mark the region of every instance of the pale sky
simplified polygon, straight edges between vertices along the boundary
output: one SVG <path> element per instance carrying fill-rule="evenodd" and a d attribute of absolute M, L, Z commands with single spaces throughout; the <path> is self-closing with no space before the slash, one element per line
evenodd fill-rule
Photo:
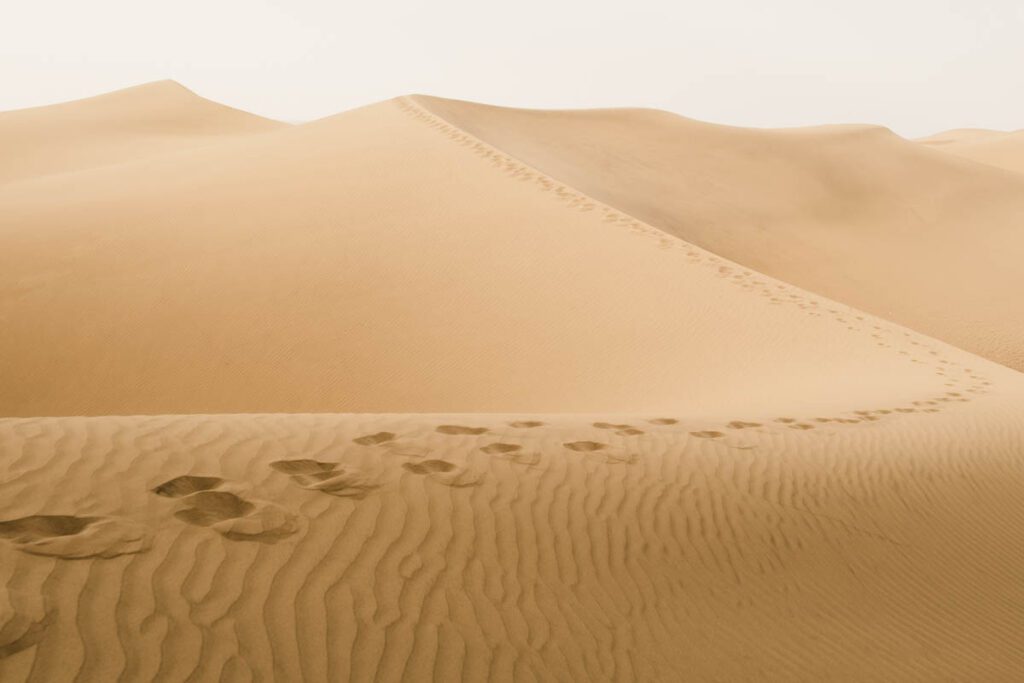
<path fill-rule="evenodd" d="M 850 122 L 883 124 L 908 137 L 956 127 L 1024 128 L 1024 2 L 1017 0 L 719 0 L 685 1 L 519 0 L 501 3 L 472 0 L 328 1 L 316 0 L 21 0 L 0 0 L 0 111 L 84 97 L 153 80 L 173 78 L 205 97 L 272 118 L 294 121 L 313 119 L 401 94 L 416 92 L 511 106 L 561 108 L 644 106 L 670 110 L 693 118 L 736 125 L 779 126 Z"/>

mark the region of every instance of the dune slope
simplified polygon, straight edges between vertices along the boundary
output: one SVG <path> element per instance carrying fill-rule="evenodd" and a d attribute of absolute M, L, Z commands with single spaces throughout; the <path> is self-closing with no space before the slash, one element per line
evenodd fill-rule
<path fill-rule="evenodd" d="M 176 82 L 160 81 L 68 103 L 0 113 L 0 147 L 5 151 L 0 158 L 0 185 L 23 179 L 124 162 L 214 142 L 224 138 L 273 130 L 286 125 L 244 112 L 199 97 Z"/>
<path fill-rule="evenodd" d="M 886 129 L 863 126 L 834 126 L 786 130 L 741 129 L 704 123 L 653 110 L 542 111 L 516 110 L 417 95 L 416 102 L 516 158 L 628 214 L 750 268 L 915 329 L 1020 370 L 1024 369 L 1024 302 L 1015 294 L 1024 288 L 1018 257 L 1024 247 L 1024 179 L 1001 169 L 987 168 L 897 137 Z"/>
<path fill-rule="evenodd" d="M 440 101 L 400 98 L 300 126 L 285 126 L 103 162 L 35 173 L 0 186 L 0 484 L 0 681 L 386 681 L 1010 681 L 1024 668 L 1024 552 L 1018 538 L 1024 518 L 1024 373 L 758 271 L 753 260 L 813 280 L 812 255 L 849 243 L 852 262 L 866 268 L 866 245 L 890 242 L 906 269 L 871 275 L 870 303 L 892 305 L 883 316 L 907 324 L 903 304 L 876 294 L 943 264 L 954 221 L 938 209 L 934 252 L 907 255 L 914 230 L 891 219 L 895 206 L 919 213 L 933 200 L 963 218 L 976 200 L 984 240 L 1007 247 L 1014 175 L 927 149 L 912 153 L 879 131 L 852 129 L 754 134 L 632 111 L 520 117 L 503 109 L 466 124 L 506 147 L 524 146 L 513 156 L 432 112 Z M 929 281 L 908 292 L 955 322 L 965 301 L 1009 277 L 995 256 L 969 297 Z M 907 184 L 893 168 L 937 182 L 948 198 L 899 188 L 880 198 L 865 174 Z M 1019 318 L 970 337 L 995 358 Z M 981 328 L 1013 312 L 995 290 L 976 320 Z M 692 243 L 705 239 L 755 245 L 731 260 Z M 795 224 L 809 231 L 782 263 L 772 250 Z M 576 173 L 580 189 L 516 158 L 534 155 L 537 164 Z M 840 293 L 866 271 L 836 273 Z M 665 150 L 702 149 L 684 164 Z M 935 335 L 954 340 L 959 325 L 949 322 Z M 762 237 L 741 231 L 759 215 Z M 50 170 L 60 157 L 38 150 Z"/>
<path fill-rule="evenodd" d="M 152 159 L 31 180 L 0 188 L 0 314 L 6 322 L 0 337 L 0 414 L 39 415 L 281 412 L 632 411 L 668 407 L 689 412 L 765 410 L 785 401 L 794 409 L 841 413 L 881 394 L 901 404 L 977 384 L 989 363 L 720 259 L 582 195 L 439 120 L 408 99 L 398 99 L 295 128 Z"/>
<path fill-rule="evenodd" d="M 934 414 L 887 414 L 877 422 L 819 424 L 815 430 L 792 430 L 777 422 L 739 428 L 654 416 L 511 416 L 501 415 L 369 416 L 292 415 L 0 420 L 0 587 L 0 678 L 6 681 L 193 680 L 796 681 L 1013 680 L 1024 665 L 1019 639 L 1024 622 L 1019 531 L 1024 522 L 1021 413 L 984 397 Z M 632 425 L 629 435 L 602 428 L 607 421 Z"/>
<path fill-rule="evenodd" d="M 960 129 L 946 132 L 918 140 L 920 144 L 978 162 L 1024 174 L 1024 131 L 1003 132 L 979 129 Z"/>

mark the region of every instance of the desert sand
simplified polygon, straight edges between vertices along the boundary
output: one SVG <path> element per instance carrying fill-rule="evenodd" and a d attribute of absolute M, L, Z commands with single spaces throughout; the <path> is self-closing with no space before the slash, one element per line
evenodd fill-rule
<path fill-rule="evenodd" d="M 0 680 L 808 680 L 1011 680 L 1024 666 L 1024 552 L 1017 541 L 1024 518 L 1024 399 L 1020 255 L 1024 176 L 934 144 L 863 126 L 774 131 L 727 128 L 652 111 L 531 112 L 418 96 L 404 96 L 302 125 L 279 124 L 218 105 L 166 81 L 63 105 L 0 114 L 0 138 L 22 144 L 0 169 L 0 593 Z"/>
<path fill-rule="evenodd" d="M 980 129 L 957 129 L 918 140 L 921 144 L 971 160 L 1020 173 L 1024 173 L 1024 130 L 1009 132 L 995 131 Z"/>
<path fill-rule="evenodd" d="M 553 112 L 509 109 L 430 97 L 416 97 L 423 106 L 526 163 L 653 226 L 758 271 L 897 322 L 1024 371 L 1024 303 L 1020 296 L 1019 256 L 1024 245 L 1024 177 L 969 161 L 900 137 L 880 126 L 845 125 L 783 130 L 742 129 L 693 121 L 665 112 L 645 110 L 608 110 Z M 1005 157 L 1024 160 L 1020 137 L 1016 149 L 1007 141 Z"/>

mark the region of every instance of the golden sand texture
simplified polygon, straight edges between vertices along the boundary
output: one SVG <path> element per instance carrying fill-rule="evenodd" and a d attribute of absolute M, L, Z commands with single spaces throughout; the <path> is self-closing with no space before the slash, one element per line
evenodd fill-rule
<path fill-rule="evenodd" d="M 1024 596 L 1019 531 L 1024 520 L 1020 383 L 1013 396 L 946 405 L 935 414 L 885 414 L 878 421 L 828 422 L 802 431 L 757 415 L 744 416 L 758 427 L 732 428 L 725 419 L 696 422 L 672 415 L 259 415 L 5 419 L 0 427 L 0 680 L 130 680 L 595 680 L 1013 680 L 1024 664 L 1019 644 Z M 640 433 L 622 436 L 599 424 L 626 424 Z M 382 432 L 393 438 L 359 442 Z"/>
<path fill-rule="evenodd" d="M 0 113 L 0 185 L 41 176 L 79 171 L 100 166 L 122 163 L 211 143 L 226 138 L 278 129 L 286 125 L 233 109 L 199 97 L 174 81 L 160 81 L 81 100 L 55 105 Z"/>
<path fill-rule="evenodd" d="M 961 381 L 982 382 L 992 364 L 704 251 L 559 183 L 434 116 L 409 99 L 401 98 L 301 126 L 181 151 L 177 154 L 0 186 L 0 316 L 5 322 L 0 341 L 0 413 L 10 416 L 256 412 L 628 412 L 671 408 L 691 415 L 720 410 L 765 412 L 781 405 L 804 412 L 841 411 L 881 395 L 901 404 L 924 399 Z"/>
<path fill-rule="evenodd" d="M 946 341 L 1020 370 L 1024 370 L 1024 298 L 1024 272 L 1019 266 L 1024 244 L 1024 177 L 975 163 L 899 137 L 882 127 L 851 125 L 776 130 L 744 129 L 705 123 L 654 110 L 540 111 L 509 109 L 416 95 L 415 102 L 523 162 L 642 221 L 752 269 Z"/>
<path fill-rule="evenodd" d="M 0 143 L 20 145 L 0 165 L 0 681 L 1014 681 L 1023 669 L 1024 386 L 1019 268 L 1023 175 L 957 156 L 952 144 L 984 135 L 946 134 L 950 144 L 911 142 L 868 127 L 749 132 L 641 111 L 529 112 L 406 96 L 299 126 L 277 124 L 211 103 L 172 83 L 157 83 L 65 105 L 0 114 Z"/>
<path fill-rule="evenodd" d="M 978 129 L 960 129 L 948 131 L 917 141 L 932 148 L 978 162 L 1024 174 L 1024 130 L 1007 132 Z"/>

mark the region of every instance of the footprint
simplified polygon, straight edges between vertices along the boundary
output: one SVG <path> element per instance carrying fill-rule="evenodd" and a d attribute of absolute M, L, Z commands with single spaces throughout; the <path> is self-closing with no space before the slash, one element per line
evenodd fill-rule
<path fill-rule="evenodd" d="M 306 459 L 274 461 L 269 466 L 277 471 L 290 475 L 292 482 L 304 489 L 325 493 L 337 497 L 360 499 L 382 486 L 376 479 L 361 471 L 351 471 L 343 468 L 339 470 L 340 464 Z"/>
<path fill-rule="evenodd" d="M 174 513 L 177 518 L 189 524 L 211 528 L 230 540 L 274 543 L 296 532 L 299 528 L 296 515 L 275 504 L 261 501 L 255 502 L 246 500 L 233 493 L 222 491 L 200 491 L 181 498 L 182 508 Z"/>
<path fill-rule="evenodd" d="M 442 425 L 435 428 L 438 433 L 450 435 L 480 435 L 489 432 L 488 428 L 480 427 L 471 427 L 455 425 Z"/>
<path fill-rule="evenodd" d="M 338 467 L 338 463 L 326 462 L 309 459 L 296 459 L 292 460 L 281 460 L 272 462 L 268 465 L 276 471 L 290 475 L 307 475 L 334 471 Z"/>
<path fill-rule="evenodd" d="M 496 457 L 509 460 L 516 464 L 524 465 L 531 468 L 539 464 L 541 457 L 540 452 L 527 453 L 523 451 L 523 446 L 516 444 L 512 444 L 496 442 L 483 447 L 479 450 Z"/>
<path fill-rule="evenodd" d="M 532 420 L 523 420 L 521 421 L 517 421 L 509 422 L 508 425 L 514 428 L 534 428 L 546 425 L 544 422 Z"/>
<path fill-rule="evenodd" d="M 45 614 L 41 620 L 34 621 L 16 613 L 0 614 L 3 618 L 0 622 L 0 660 L 32 647 L 41 641 L 45 634 L 46 630 L 53 622 L 56 616 L 56 610 L 51 610 Z"/>
<path fill-rule="evenodd" d="M 31 554 L 69 559 L 94 558 L 109 558 L 142 552 L 149 548 L 151 535 L 146 527 L 130 520 L 116 517 L 82 517 L 67 515 L 38 515 L 0 522 L 0 537 L 11 541 L 17 549 Z"/>
<path fill-rule="evenodd" d="M 467 479 L 468 470 L 458 468 L 455 464 L 442 460 L 432 459 L 419 462 L 402 464 L 403 468 L 414 474 L 421 475 L 426 475 L 438 483 L 454 488 L 463 488 L 475 486 L 481 483 L 483 477 L 478 477 L 474 479 Z"/>
<path fill-rule="evenodd" d="M 512 444 L 496 442 L 482 447 L 479 449 L 485 453 L 493 455 L 502 454 L 507 454 L 523 450 L 522 446 L 517 444 Z"/>
<path fill-rule="evenodd" d="M 643 430 L 638 429 L 636 428 L 631 427 L 623 429 L 618 430 L 614 433 L 617 435 L 624 436 L 635 436 L 644 434 Z"/>
<path fill-rule="evenodd" d="M 177 498 L 197 492 L 217 488 L 225 481 L 221 478 L 213 476 L 204 476 L 184 475 L 164 482 L 153 488 L 152 492 L 165 497 Z"/>
<path fill-rule="evenodd" d="M 726 436 L 722 432 L 710 430 L 705 430 L 703 431 L 694 431 L 690 432 L 691 435 L 700 438 L 720 438 Z"/>
<path fill-rule="evenodd" d="M 381 486 L 377 478 L 362 472 L 341 470 L 340 472 L 336 471 L 293 475 L 292 480 L 304 489 L 321 492 L 329 495 L 360 500 Z"/>
<path fill-rule="evenodd" d="M 428 474 L 442 472 L 449 472 L 457 468 L 454 464 L 447 461 L 432 459 L 420 462 L 412 463 L 403 463 L 403 468 L 415 474 Z"/>
<path fill-rule="evenodd" d="M 763 425 L 760 423 L 743 421 L 739 420 L 735 420 L 728 423 L 727 426 L 732 429 L 741 429 L 761 427 Z"/>
<path fill-rule="evenodd" d="M 202 491 L 190 495 L 187 499 L 188 506 L 175 512 L 175 516 L 190 524 L 201 526 L 211 526 L 216 523 L 245 516 L 254 510 L 256 506 L 233 493 L 221 491 Z"/>
<path fill-rule="evenodd" d="M 805 430 L 815 429 L 814 425 L 803 423 L 796 423 L 788 425 L 790 429 Z"/>
<path fill-rule="evenodd" d="M 591 452 L 607 448 L 607 444 L 590 441 L 565 442 L 563 445 L 567 449 L 579 452 Z"/>
<path fill-rule="evenodd" d="M 355 438 L 354 437 L 353 442 L 359 445 L 372 446 L 392 441 L 396 438 L 396 434 L 384 431 Z"/>
<path fill-rule="evenodd" d="M 678 420 L 673 418 L 656 418 L 647 421 L 651 424 L 658 425 L 673 425 L 678 423 Z"/>
<path fill-rule="evenodd" d="M 623 430 L 631 429 L 633 427 L 628 424 L 616 424 L 604 422 L 596 422 L 591 424 L 596 428 L 602 429 Z"/>
<path fill-rule="evenodd" d="M 377 433 L 362 436 L 354 438 L 353 442 L 359 445 L 366 446 L 381 446 L 390 454 L 405 457 L 421 458 L 430 452 L 430 449 L 396 443 L 397 435 L 391 432 L 382 431 Z"/>

